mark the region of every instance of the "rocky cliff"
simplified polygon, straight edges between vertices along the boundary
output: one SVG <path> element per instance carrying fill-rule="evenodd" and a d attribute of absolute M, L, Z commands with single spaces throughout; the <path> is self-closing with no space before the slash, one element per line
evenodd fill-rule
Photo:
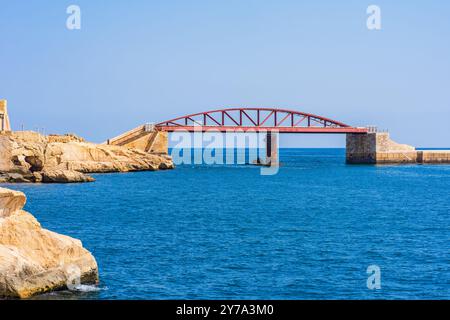
<path fill-rule="evenodd" d="M 174 167 L 171 157 L 165 155 L 153 154 L 138 150 L 120 146 L 104 145 L 89 143 L 74 135 L 59 136 L 55 135 L 45 136 L 35 132 L 5 132 L 0 134 L 0 182 L 87 182 L 95 180 L 87 173 L 123 172 L 151 170 L 170 169 Z"/>
<path fill-rule="evenodd" d="M 74 288 L 81 284 L 96 284 L 98 280 L 98 268 L 95 259 L 87 250 L 82 247 L 82 243 L 78 240 L 43 229 L 37 220 L 29 213 L 22 210 L 27 198 L 23 193 L 6 189 L 0 187 L 0 298 L 26 298 L 33 295 L 59 289 Z"/>

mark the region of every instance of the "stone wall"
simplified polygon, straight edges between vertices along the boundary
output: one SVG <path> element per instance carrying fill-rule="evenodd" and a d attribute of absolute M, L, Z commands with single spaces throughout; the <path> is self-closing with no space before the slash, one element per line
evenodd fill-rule
<path fill-rule="evenodd" d="M 404 144 L 400 144 L 390 139 L 389 133 L 369 133 L 367 134 L 347 134 L 346 141 L 346 157 L 347 163 L 362 164 L 381 164 L 404 163 L 450 163 L 450 151 L 441 150 L 431 151 L 433 150 L 418 151 L 412 146 Z"/>
<path fill-rule="evenodd" d="M 346 159 L 348 163 L 376 163 L 376 135 L 371 133 L 367 134 L 346 134 Z"/>
<path fill-rule="evenodd" d="M 417 163 L 417 153 L 414 147 L 404 144 L 400 144 L 390 139 L 389 133 L 368 133 L 366 134 L 347 134 L 346 141 L 346 159 L 348 163 Z"/>
<path fill-rule="evenodd" d="M 159 131 L 157 134 L 156 138 L 153 143 L 149 151 L 149 152 L 159 154 L 168 154 L 168 133 Z"/>
<path fill-rule="evenodd" d="M 417 151 L 417 159 L 418 163 L 437 163 L 435 164 L 444 163 L 450 163 L 450 150 L 424 150 L 422 151 Z"/>

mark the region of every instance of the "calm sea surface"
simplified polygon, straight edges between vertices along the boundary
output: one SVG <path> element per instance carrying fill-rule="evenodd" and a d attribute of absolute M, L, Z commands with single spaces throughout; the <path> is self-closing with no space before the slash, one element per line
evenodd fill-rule
<path fill-rule="evenodd" d="M 283 165 L 276 176 L 260 176 L 260 168 L 247 165 L 222 166 L 182 165 L 171 171 L 94 175 L 97 181 L 90 184 L 48 185 L 7 185 L 7 187 L 24 191 L 29 199 L 26 208 L 48 229 L 81 239 L 98 261 L 101 281 L 99 288 L 85 287 L 79 292 L 62 292 L 45 295 L 38 298 L 97 299 L 346 299 L 450 299 L 450 165 L 345 165 L 345 149 L 281 149 L 281 160 Z M 368 265 L 378 265 L 381 270 L 381 290 L 367 289 Z"/>

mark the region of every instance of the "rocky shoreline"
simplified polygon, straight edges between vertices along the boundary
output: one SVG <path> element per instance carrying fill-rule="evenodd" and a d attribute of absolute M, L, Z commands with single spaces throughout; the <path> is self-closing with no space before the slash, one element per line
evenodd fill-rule
<path fill-rule="evenodd" d="M 74 288 L 82 284 L 98 284 L 98 268 L 95 258 L 82 245 L 81 241 L 43 229 L 37 220 L 29 213 L 22 210 L 26 200 L 25 195 L 21 192 L 0 188 L 0 298 L 26 298 L 50 291 Z"/>
<path fill-rule="evenodd" d="M 42 293 L 75 287 L 82 284 L 98 284 L 98 268 L 95 259 L 90 252 L 83 248 L 82 243 L 78 240 L 43 229 L 37 220 L 29 213 L 23 210 L 27 197 L 21 192 L 0 188 L 0 298 L 26 298 Z M 73 134 L 47 136 L 31 131 L 2 131 L 0 135 L 0 183 L 70 183 L 95 181 L 88 173 L 98 173 L 165 170 L 175 168 L 171 158 L 166 154 L 149 153 L 130 147 L 90 143 Z"/>
<path fill-rule="evenodd" d="M 95 180 L 87 174 L 92 173 L 127 172 L 134 171 L 149 171 L 173 169 L 174 165 L 170 156 L 163 154 L 150 153 L 128 147 L 89 143 L 81 138 L 71 134 L 63 135 L 52 135 L 46 136 L 30 131 L 20 131 L 16 132 L 0 132 L 0 183 L 55 183 L 88 182 Z"/>

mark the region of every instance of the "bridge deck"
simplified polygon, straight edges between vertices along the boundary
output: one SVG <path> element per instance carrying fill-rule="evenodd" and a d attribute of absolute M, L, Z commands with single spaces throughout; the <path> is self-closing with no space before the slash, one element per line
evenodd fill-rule
<path fill-rule="evenodd" d="M 350 133 L 367 133 L 369 129 L 360 127 L 354 127 L 332 119 L 308 113 L 285 109 L 265 108 L 228 108 L 187 115 L 169 120 L 156 124 L 158 130 L 169 132 L 180 131 L 196 132 L 197 131 L 211 131 L 228 132 L 251 131 L 258 132 L 277 131 L 281 133 L 339 133 L 343 134 Z"/>
<path fill-rule="evenodd" d="M 169 132 L 181 131 L 194 132 L 215 132 L 259 132 L 276 131 L 280 133 L 311 133 L 320 134 L 336 134 L 359 133 L 363 134 L 368 132 L 368 128 L 352 127 L 283 127 L 265 127 L 243 126 L 156 126 L 157 129 L 162 131 Z"/>
<path fill-rule="evenodd" d="M 354 127 L 332 119 L 308 113 L 284 109 L 266 108 L 229 108 L 191 114 L 169 120 L 152 125 L 143 125 L 129 131 L 114 138 L 108 140 L 107 144 L 124 145 L 138 139 L 154 130 L 165 132 L 227 132 L 266 132 L 291 133 L 326 134 L 364 134 L 369 132 L 369 129 L 364 127 Z"/>

